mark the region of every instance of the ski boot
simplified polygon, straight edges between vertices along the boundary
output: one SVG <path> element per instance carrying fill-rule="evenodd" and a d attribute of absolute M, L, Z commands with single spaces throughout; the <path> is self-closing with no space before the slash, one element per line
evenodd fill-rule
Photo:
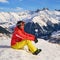
<path fill-rule="evenodd" d="M 34 55 L 38 55 L 42 50 L 41 49 L 37 49 L 33 54 Z"/>

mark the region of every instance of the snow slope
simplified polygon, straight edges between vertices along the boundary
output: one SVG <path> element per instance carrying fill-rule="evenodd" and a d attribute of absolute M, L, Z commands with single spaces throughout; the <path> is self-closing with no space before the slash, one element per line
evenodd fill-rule
<path fill-rule="evenodd" d="M 10 47 L 10 42 L 11 38 L 8 38 L 5 34 L 3 38 L 3 36 L 1 37 L 0 38 L 0 60 L 60 60 L 60 45 L 56 44 L 49 43 L 49 42 L 42 39 L 37 39 L 39 40 L 38 43 L 35 44 L 33 41 L 32 43 L 36 45 L 36 47 L 40 48 L 41 50 L 42 48 L 42 52 L 40 53 L 36 56 L 31 54 L 28 50 L 27 46 L 25 46 L 24 50 L 15 50 Z"/>

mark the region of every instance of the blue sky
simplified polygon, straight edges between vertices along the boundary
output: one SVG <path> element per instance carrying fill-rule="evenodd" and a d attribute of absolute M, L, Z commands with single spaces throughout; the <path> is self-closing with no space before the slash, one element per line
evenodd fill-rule
<path fill-rule="evenodd" d="M 11 11 L 15 11 L 28 10 L 32 10 L 41 9 L 45 7 L 51 9 L 49 10 L 60 9 L 60 0 L 0 0 L 0 11 L 9 11 L 7 12 Z"/>

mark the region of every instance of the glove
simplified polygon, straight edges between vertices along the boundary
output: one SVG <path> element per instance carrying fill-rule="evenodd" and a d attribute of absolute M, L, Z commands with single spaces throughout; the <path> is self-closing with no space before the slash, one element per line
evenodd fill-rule
<path fill-rule="evenodd" d="M 36 37 L 34 41 L 36 44 L 38 41 Z"/>

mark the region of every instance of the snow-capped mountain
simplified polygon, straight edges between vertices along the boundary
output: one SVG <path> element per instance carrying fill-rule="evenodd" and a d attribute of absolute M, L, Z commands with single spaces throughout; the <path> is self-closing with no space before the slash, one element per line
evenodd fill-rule
<path fill-rule="evenodd" d="M 42 11 L 39 11 L 37 14 L 36 12 L 34 13 L 30 11 L 18 12 L 0 12 L 0 26 L 2 22 L 3 24 L 4 22 L 7 23 L 7 22 L 12 24 L 16 24 L 17 21 L 22 20 L 26 20 L 26 21 L 30 20 L 36 23 L 36 22 L 40 23 L 38 24 L 42 26 L 47 26 L 46 22 L 47 23 L 49 21 L 54 24 L 59 23 L 60 17 L 60 12 L 58 11 L 53 11 L 46 10 Z"/>
<path fill-rule="evenodd" d="M 42 10 L 37 12 L 35 11 L 30 11 L 16 12 L 0 12 L 0 27 L 1 25 L 4 29 L 5 28 L 11 32 L 12 32 L 15 25 L 16 25 L 17 21 L 22 20 L 26 22 L 25 31 L 29 33 L 31 33 L 35 35 L 40 38 L 42 36 L 46 36 L 47 34 L 49 37 L 52 32 L 60 30 L 60 12 L 58 11 L 52 11 L 46 10 Z M 29 29 L 29 30 L 28 31 L 28 29 Z M 43 38 L 44 37 L 42 37 L 42 38 Z M 46 38 L 47 37 L 45 37 L 45 38 Z"/>
<path fill-rule="evenodd" d="M 5 28 L 6 26 L 9 27 L 7 26 L 12 25 L 16 24 L 17 21 L 24 19 L 30 16 L 30 14 L 28 14 L 28 10 L 27 12 L 18 12 L 20 13 L 12 12 L 0 12 L 0 25 L 4 24 L 3 25 Z"/>

